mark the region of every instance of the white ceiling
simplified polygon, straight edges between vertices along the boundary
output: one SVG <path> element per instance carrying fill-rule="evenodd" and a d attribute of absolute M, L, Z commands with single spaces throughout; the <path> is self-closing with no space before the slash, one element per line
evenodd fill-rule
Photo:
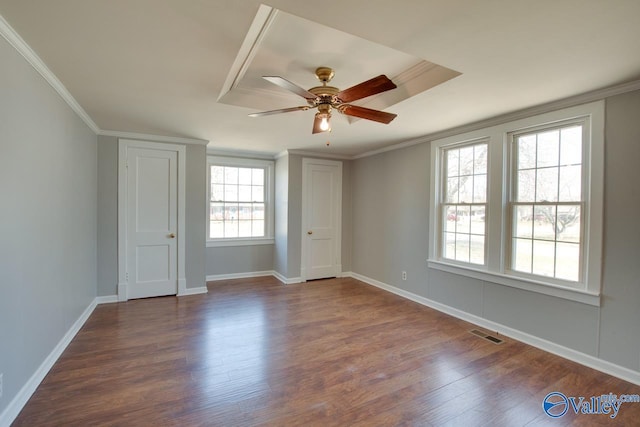
<path fill-rule="evenodd" d="M 311 120 L 306 111 L 251 119 L 246 114 L 260 110 L 272 100 L 262 98 L 255 108 L 218 102 L 261 4 L 258 0 L 0 0 L 0 14 L 44 61 L 100 129 L 210 140 L 210 148 L 277 153 L 288 148 L 351 156 L 482 119 L 640 78 L 640 1 L 636 0 L 396 0 L 326 0 L 322 2 L 291 0 L 272 0 L 268 6 L 410 56 L 448 67 L 461 75 L 401 101 L 385 110 L 399 115 L 389 126 L 363 120 L 334 127 L 329 148 L 325 146 L 327 134 L 310 134 Z M 323 42 L 321 36 L 309 37 L 314 32 L 291 29 L 289 37 L 303 48 L 261 52 L 260 64 L 271 64 L 267 74 L 280 75 L 306 88 L 317 85 L 312 71 L 314 66 L 331 66 L 337 71 L 333 83 L 342 89 L 379 74 L 393 73 L 391 56 L 355 60 L 353 50 L 340 43 Z M 273 95 L 273 108 L 281 108 L 283 99 Z"/>

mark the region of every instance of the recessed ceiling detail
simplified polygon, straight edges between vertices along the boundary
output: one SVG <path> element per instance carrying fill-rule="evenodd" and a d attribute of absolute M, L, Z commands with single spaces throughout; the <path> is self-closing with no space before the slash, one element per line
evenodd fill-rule
<path fill-rule="evenodd" d="M 316 68 L 324 65 L 336 69 L 335 85 L 345 88 L 384 73 L 397 85 L 397 89 L 366 98 L 353 104 L 383 111 L 391 106 L 460 75 L 457 71 L 325 26 L 261 4 L 222 89 L 218 102 L 253 109 L 257 111 L 290 107 L 300 100 L 294 95 L 264 80 L 262 76 L 281 76 L 304 88 L 310 88 L 318 83 L 314 75 Z M 351 124 L 359 118 L 345 116 Z"/>

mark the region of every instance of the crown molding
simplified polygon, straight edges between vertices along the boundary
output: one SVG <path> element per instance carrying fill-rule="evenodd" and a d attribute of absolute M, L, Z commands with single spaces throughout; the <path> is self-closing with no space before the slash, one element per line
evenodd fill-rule
<path fill-rule="evenodd" d="M 614 96 L 638 90 L 640 90 L 640 80 L 633 81 L 599 89 L 573 96 L 497 116 L 484 120 L 460 126 L 429 134 L 410 140 L 378 149 L 352 156 L 353 160 L 372 156 L 395 150 L 409 147 L 415 145 L 465 133 L 525 118 L 558 110 L 605 99 Z"/>
<path fill-rule="evenodd" d="M 273 153 L 252 151 L 234 150 L 211 148 L 207 148 L 207 155 L 212 156 L 234 157 L 247 158 L 259 159 L 264 160 L 273 160 L 277 158 Z"/>
<path fill-rule="evenodd" d="M 127 132 L 106 130 L 100 130 L 95 133 L 100 136 L 108 136 L 120 138 L 149 141 L 171 143 L 185 144 L 206 146 L 210 141 L 201 139 L 178 137 L 164 136 L 131 132 Z"/>
<path fill-rule="evenodd" d="M 352 160 L 353 156 L 348 155 L 344 155 L 332 153 L 324 153 L 316 151 L 308 150 L 290 149 L 285 151 L 289 154 L 305 156 L 321 158 L 329 159 L 344 160 Z"/>
<path fill-rule="evenodd" d="M 0 33 L 7 41 L 12 46 L 24 57 L 27 61 L 63 99 L 69 106 L 95 134 L 99 133 L 100 129 L 87 113 L 73 97 L 63 84 L 45 64 L 41 59 L 9 24 L 0 14 Z"/>

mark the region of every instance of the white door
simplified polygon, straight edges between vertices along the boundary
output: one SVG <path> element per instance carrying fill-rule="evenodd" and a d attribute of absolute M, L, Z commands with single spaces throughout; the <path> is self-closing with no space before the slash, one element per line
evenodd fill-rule
<path fill-rule="evenodd" d="M 136 148 L 128 148 L 127 153 L 127 246 L 126 250 L 127 278 L 127 299 L 177 294 L 178 283 L 177 278 L 177 192 L 178 188 L 177 177 L 177 151 Z"/>
<path fill-rule="evenodd" d="M 304 158 L 303 163 L 303 212 L 302 225 L 303 229 L 302 244 L 302 262 L 301 271 L 303 280 L 310 280 L 322 278 L 337 277 L 341 272 L 341 226 L 342 162 Z"/>

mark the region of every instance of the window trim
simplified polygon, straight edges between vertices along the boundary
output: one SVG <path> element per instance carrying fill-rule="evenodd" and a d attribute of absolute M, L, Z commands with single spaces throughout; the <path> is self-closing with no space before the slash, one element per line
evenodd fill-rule
<path fill-rule="evenodd" d="M 207 174 L 206 205 L 206 247 L 220 247 L 261 245 L 274 244 L 274 184 L 275 180 L 274 169 L 274 161 L 261 159 L 233 157 L 227 157 L 215 155 L 207 155 Z M 254 168 L 264 168 L 265 172 L 265 236 L 261 237 L 221 238 L 210 239 L 210 221 L 211 191 L 211 165 L 222 166 Z"/>
<path fill-rule="evenodd" d="M 595 306 L 600 306 L 602 261 L 604 181 L 604 138 L 605 106 L 603 100 L 540 114 L 437 140 L 431 141 L 430 210 L 429 231 L 431 238 L 429 244 L 428 267 L 489 282 L 571 300 Z M 511 170 L 510 135 L 541 127 L 549 127 L 584 118 L 589 122 L 589 140 L 586 148 L 584 173 L 588 173 L 584 181 L 586 209 L 584 255 L 582 261 L 585 265 L 583 287 L 569 286 L 561 281 L 549 281 L 540 276 L 526 277 L 510 272 L 508 262 L 511 233 L 508 207 L 511 188 L 510 177 Z M 451 262 L 440 257 L 441 226 L 439 209 L 442 169 L 441 156 L 444 148 L 459 144 L 470 143 L 487 138 L 489 146 L 487 190 L 487 258 L 485 266 Z"/>

